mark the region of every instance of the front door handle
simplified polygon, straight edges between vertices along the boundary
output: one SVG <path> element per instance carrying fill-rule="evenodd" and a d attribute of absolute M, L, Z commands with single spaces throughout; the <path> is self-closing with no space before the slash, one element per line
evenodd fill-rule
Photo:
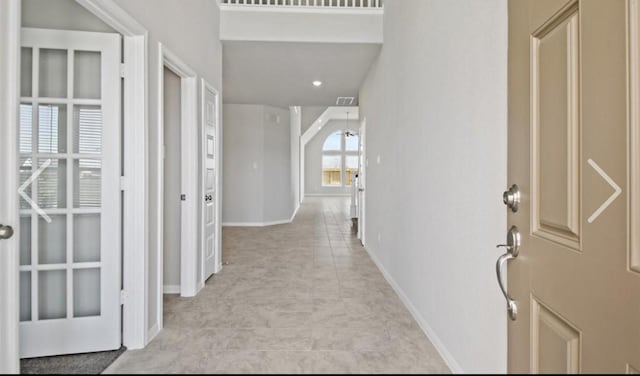
<path fill-rule="evenodd" d="M 511 320 L 516 320 L 517 316 L 517 304 L 515 300 L 510 297 L 505 287 L 505 284 L 502 275 L 503 266 L 510 260 L 517 258 L 521 243 L 521 239 L 518 227 L 514 226 L 509 231 L 507 237 L 507 244 L 503 244 L 496 246 L 499 248 L 506 248 L 507 252 L 499 257 L 496 263 L 496 273 L 499 286 L 506 300 L 508 313 Z"/>
<path fill-rule="evenodd" d="M 0 224 L 0 240 L 4 240 L 9 239 L 13 236 L 14 232 L 13 228 L 11 226 L 5 225 Z"/>
<path fill-rule="evenodd" d="M 504 285 L 502 274 L 503 265 L 509 260 L 516 258 L 509 253 L 505 253 L 498 258 L 496 265 L 496 270 L 499 286 L 507 302 L 507 309 L 510 319 L 515 321 L 517 317 L 517 305 L 515 301 L 508 294 Z"/>

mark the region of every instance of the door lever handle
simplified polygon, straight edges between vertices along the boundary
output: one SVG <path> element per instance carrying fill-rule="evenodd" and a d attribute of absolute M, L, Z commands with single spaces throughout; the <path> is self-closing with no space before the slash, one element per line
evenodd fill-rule
<path fill-rule="evenodd" d="M 509 316 L 511 320 L 516 320 L 517 316 L 517 304 L 508 294 L 502 276 L 503 265 L 508 261 L 514 259 L 518 256 L 521 243 L 521 237 L 518 229 L 516 226 L 512 226 L 509 231 L 507 237 L 507 244 L 501 244 L 497 245 L 497 248 L 505 248 L 507 252 L 499 257 L 496 264 L 496 272 L 499 286 L 507 302 L 507 308 Z"/>
<path fill-rule="evenodd" d="M 498 258 L 496 265 L 496 272 L 499 286 L 507 302 L 507 309 L 510 319 L 515 321 L 517 317 L 517 305 L 515 301 L 508 294 L 504 285 L 502 276 L 502 272 L 503 266 L 507 261 L 516 258 L 510 253 L 505 253 Z"/>

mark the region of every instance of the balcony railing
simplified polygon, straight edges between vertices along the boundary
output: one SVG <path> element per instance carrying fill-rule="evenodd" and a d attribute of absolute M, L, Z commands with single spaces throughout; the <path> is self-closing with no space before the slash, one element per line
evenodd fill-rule
<path fill-rule="evenodd" d="M 350 9 L 383 9 L 383 0 L 221 0 L 221 4 L 228 5 L 266 7 L 281 7 L 314 8 L 330 8 L 337 9 L 341 8 Z"/>

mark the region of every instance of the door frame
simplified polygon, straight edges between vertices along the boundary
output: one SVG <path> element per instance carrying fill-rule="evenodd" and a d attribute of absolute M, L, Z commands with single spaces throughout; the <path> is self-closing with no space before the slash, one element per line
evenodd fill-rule
<path fill-rule="evenodd" d="M 0 241 L 0 299 L 3 303 L 0 312 L 0 349 L 0 373 L 20 373 L 19 354 L 19 262 L 18 258 L 19 246 L 19 220 L 17 195 L 15 190 L 18 186 L 17 157 L 17 129 L 19 100 L 21 7 L 21 0 L 7 0 L 0 2 L 0 114 L 2 121 L 0 128 L 0 170 L 7 172 L 0 187 L 0 223 L 11 226 L 16 230 L 12 238 Z"/>
<path fill-rule="evenodd" d="M 206 128 L 206 90 L 211 91 L 215 97 L 215 116 L 216 120 L 215 131 L 216 138 L 214 147 L 215 169 L 215 209 L 215 216 L 216 226 L 214 234 L 215 238 L 214 258 L 216 261 L 214 268 L 214 274 L 218 273 L 222 270 L 221 243 L 221 192 L 220 176 L 221 168 L 221 149 L 222 145 L 221 141 L 221 122 L 220 95 L 217 89 L 203 78 L 201 78 L 201 101 L 200 105 L 201 127 L 200 133 L 201 141 L 201 173 L 205 170 L 207 145 Z M 204 287 L 205 281 L 205 261 L 206 257 L 205 238 L 205 211 L 201 205 L 201 213 L 200 217 L 201 223 L 200 229 L 201 233 L 201 242 L 200 253 L 201 261 L 200 280 L 198 290 Z M 206 189 L 206 183 L 204 177 L 201 180 L 201 191 L 203 196 Z"/>
<path fill-rule="evenodd" d="M 366 247 L 366 232 L 365 228 L 366 208 L 366 170 L 367 166 L 366 147 L 366 125 L 367 121 L 365 117 L 360 123 L 360 142 L 362 146 L 361 152 L 359 156 L 360 158 L 360 165 L 362 170 L 359 172 L 358 197 L 358 223 L 357 236 L 361 241 L 362 245 Z M 365 189 L 363 191 L 359 191 L 360 187 Z"/>
<path fill-rule="evenodd" d="M 180 286 L 180 295 L 184 297 L 191 297 L 196 295 L 199 291 L 197 282 L 199 274 L 197 270 L 198 253 L 197 249 L 198 237 L 198 203 L 200 202 L 198 192 L 198 148 L 198 107 L 197 76 L 195 72 L 175 54 L 159 41 L 158 43 L 158 64 L 157 69 L 158 99 L 158 131 L 157 146 L 159 153 L 157 169 L 157 184 L 158 190 L 157 205 L 158 211 L 156 227 L 157 231 L 158 252 L 157 277 L 158 330 L 163 329 L 163 263 L 164 241 L 164 220 L 163 215 L 164 203 L 164 74 L 165 67 L 177 75 L 181 81 L 181 191 L 186 197 L 181 206 L 181 215 Z"/>
<path fill-rule="evenodd" d="M 123 292 L 121 296 L 123 302 L 122 337 L 123 345 L 130 349 L 142 349 L 151 339 L 148 326 L 148 267 L 148 229 L 149 225 L 148 210 L 149 202 L 147 193 L 148 189 L 148 59 L 148 31 L 138 22 L 112 0 L 76 0 L 76 2 L 123 36 L 123 56 L 124 62 L 121 73 L 125 77 L 123 91 L 123 153 L 124 176 L 121 180 L 121 187 L 124 192 L 122 218 L 123 256 Z"/>

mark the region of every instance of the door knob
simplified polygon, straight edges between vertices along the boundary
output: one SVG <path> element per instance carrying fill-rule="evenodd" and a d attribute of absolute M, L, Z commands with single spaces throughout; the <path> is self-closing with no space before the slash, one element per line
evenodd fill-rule
<path fill-rule="evenodd" d="M 507 244 L 503 244 L 496 246 L 499 248 L 506 248 L 507 252 L 499 257 L 496 263 L 496 272 L 499 286 L 506 300 L 508 313 L 511 320 L 516 320 L 517 316 L 517 304 L 515 300 L 510 297 L 505 287 L 502 275 L 503 266 L 508 261 L 517 258 L 521 243 L 521 237 L 517 227 L 513 226 L 509 231 L 507 237 Z"/>
<path fill-rule="evenodd" d="M 9 239 L 13 236 L 14 232 L 13 228 L 11 226 L 5 225 L 0 224 L 0 240 L 4 240 Z"/>
<path fill-rule="evenodd" d="M 518 212 L 520 201 L 520 193 L 519 188 L 515 183 L 508 190 L 503 193 L 503 200 L 504 204 L 514 212 Z"/>

